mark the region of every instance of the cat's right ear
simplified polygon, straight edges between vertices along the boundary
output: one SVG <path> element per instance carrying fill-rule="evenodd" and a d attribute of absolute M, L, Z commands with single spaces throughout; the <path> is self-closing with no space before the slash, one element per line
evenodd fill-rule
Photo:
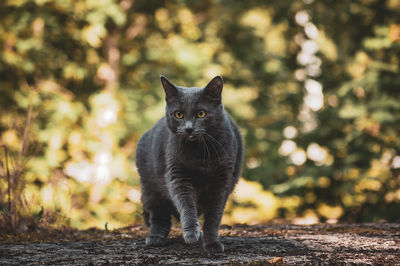
<path fill-rule="evenodd" d="M 204 89 L 204 93 L 209 96 L 215 99 L 221 99 L 221 94 L 223 86 L 223 81 L 221 76 L 216 76 L 210 81 Z"/>
<path fill-rule="evenodd" d="M 178 91 L 175 85 L 167 79 L 167 78 L 162 75 L 160 75 L 161 82 L 163 87 L 166 94 L 166 100 L 168 100 L 178 96 Z"/>

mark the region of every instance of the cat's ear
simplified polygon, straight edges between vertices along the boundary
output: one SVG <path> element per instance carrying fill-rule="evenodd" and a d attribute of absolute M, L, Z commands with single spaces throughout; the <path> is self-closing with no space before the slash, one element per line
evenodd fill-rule
<path fill-rule="evenodd" d="M 166 100 L 168 100 L 178 96 L 178 91 L 175 85 L 167 79 L 167 78 L 162 75 L 160 75 L 161 82 L 163 87 L 166 94 Z"/>
<path fill-rule="evenodd" d="M 223 86 L 223 81 L 221 76 L 216 76 L 210 81 L 204 89 L 204 94 L 211 97 L 216 99 L 220 99 Z"/>

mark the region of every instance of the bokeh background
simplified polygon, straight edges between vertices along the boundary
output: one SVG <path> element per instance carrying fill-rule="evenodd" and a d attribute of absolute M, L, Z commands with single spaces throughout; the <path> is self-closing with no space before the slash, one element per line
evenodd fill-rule
<path fill-rule="evenodd" d="M 326 0 L 266 1 L 196 0 L 185 1 L 125 0 L 2 0 L 0 7 L 0 216 L 17 228 L 25 216 L 34 216 L 37 222 L 47 213 L 53 213 L 71 226 L 79 228 L 98 227 L 117 228 L 141 221 L 140 189 L 134 154 L 138 138 L 163 115 L 165 105 L 159 75 L 163 74 L 175 83 L 184 86 L 204 86 L 214 75 L 222 75 L 225 82 L 223 98 L 226 108 L 240 126 L 246 145 L 246 157 L 241 179 L 226 208 L 223 223 L 263 223 L 279 218 L 296 223 L 400 221 L 400 0 Z"/>

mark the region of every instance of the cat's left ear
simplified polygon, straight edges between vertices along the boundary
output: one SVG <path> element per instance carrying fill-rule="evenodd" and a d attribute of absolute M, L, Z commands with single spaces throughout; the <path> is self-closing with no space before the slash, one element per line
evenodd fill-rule
<path fill-rule="evenodd" d="M 166 100 L 168 100 L 178 96 L 178 94 L 179 94 L 177 89 L 176 86 L 165 77 L 161 75 L 160 76 L 161 82 L 163 87 L 166 94 Z"/>
<path fill-rule="evenodd" d="M 205 94 L 212 97 L 212 98 L 219 99 L 221 98 L 221 96 L 223 85 L 223 81 L 221 76 L 216 76 L 210 81 L 204 89 L 204 94 Z"/>

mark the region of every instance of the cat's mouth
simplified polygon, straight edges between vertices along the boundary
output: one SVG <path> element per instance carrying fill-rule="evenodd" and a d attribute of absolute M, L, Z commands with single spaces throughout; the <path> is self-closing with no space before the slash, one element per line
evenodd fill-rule
<path fill-rule="evenodd" d="M 198 135 L 191 134 L 187 134 L 186 136 L 185 134 L 186 139 L 190 141 L 194 141 L 198 139 Z"/>
<path fill-rule="evenodd" d="M 183 138 L 188 141 L 196 141 L 200 139 L 203 134 L 201 133 L 203 132 L 179 132 L 178 130 L 177 135 Z"/>

